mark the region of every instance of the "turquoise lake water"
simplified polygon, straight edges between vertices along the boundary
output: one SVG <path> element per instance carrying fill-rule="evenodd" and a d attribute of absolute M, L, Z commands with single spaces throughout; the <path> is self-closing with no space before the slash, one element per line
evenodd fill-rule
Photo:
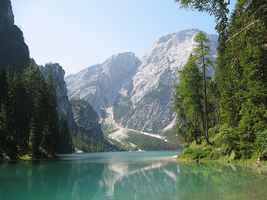
<path fill-rule="evenodd" d="M 241 168 L 233 167 L 225 167 L 217 165 L 210 166 L 202 165 L 185 165 L 177 164 L 174 160 L 166 158 L 176 155 L 178 152 L 123 152 L 119 153 L 105 153 L 83 154 L 69 155 L 63 156 L 63 160 L 59 161 L 51 161 L 36 163 L 0 164 L 0 200 L 267 200 L 267 176 L 257 174 Z"/>

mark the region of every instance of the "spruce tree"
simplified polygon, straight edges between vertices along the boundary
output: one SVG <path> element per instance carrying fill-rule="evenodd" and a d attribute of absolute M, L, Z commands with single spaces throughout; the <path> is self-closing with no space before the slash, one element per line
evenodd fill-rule
<path fill-rule="evenodd" d="M 197 47 L 194 50 L 195 56 L 196 56 L 201 67 L 202 72 L 203 92 L 203 127 L 205 138 L 207 143 L 210 144 L 208 132 L 208 108 L 207 89 L 207 68 L 211 66 L 212 64 L 211 60 L 209 59 L 210 51 L 209 45 L 209 41 L 206 35 L 202 32 L 201 32 L 197 34 L 195 38 L 195 42 L 197 43 Z"/>
<path fill-rule="evenodd" d="M 202 125 L 203 118 L 202 103 L 203 96 L 202 89 L 202 77 L 197 62 L 197 56 L 191 55 L 187 63 L 179 74 L 179 82 L 176 88 L 175 105 L 177 116 L 181 120 L 179 126 L 184 129 L 184 136 L 188 143 L 194 140 L 198 143 L 200 142 L 200 132 Z M 182 131 L 181 129 L 177 131 Z"/>

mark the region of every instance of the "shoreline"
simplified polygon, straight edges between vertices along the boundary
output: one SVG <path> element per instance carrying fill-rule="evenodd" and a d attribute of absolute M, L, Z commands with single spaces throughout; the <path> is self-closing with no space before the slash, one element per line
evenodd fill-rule
<path fill-rule="evenodd" d="M 110 151 L 111 152 L 85 152 L 81 153 L 79 152 L 75 152 L 67 154 L 57 154 L 52 157 L 51 156 L 49 157 L 37 159 L 32 159 L 31 155 L 29 154 L 18 156 L 16 160 L 12 160 L 8 158 L 4 159 L 0 159 L 0 164 L 7 163 L 27 162 L 33 162 L 50 161 L 56 161 L 60 160 L 61 156 L 64 155 L 74 155 L 72 154 L 80 155 L 87 154 L 104 153 L 123 153 L 127 151 Z M 170 156 L 161 157 L 160 160 L 164 160 L 175 161 L 177 160 L 177 155 L 168 155 Z M 156 152 L 158 151 L 128 151 L 129 152 L 141 153 L 146 152 Z M 170 151 L 171 152 L 177 153 L 177 151 Z M 161 151 L 158 152 L 161 152 L 166 150 L 161 150 Z M 166 151 L 166 152 L 170 152 L 168 151 Z"/>
<path fill-rule="evenodd" d="M 260 174 L 267 175 L 267 161 L 263 161 L 257 162 L 257 160 L 237 160 L 231 161 L 223 159 L 212 160 L 210 159 L 205 159 L 195 160 L 183 158 L 179 158 L 179 155 L 177 155 L 177 159 L 175 160 L 179 163 L 188 164 L 194 164 L 198 165 L 205 164 L 218 164 L 233 167 L 231 166 L 236 166 L 248 169 L 254 172 L 256 172 Z"/>
<path fill-rule="evenodd" d="M 7 158 L 1 159 L 0 160 L 0 164 L 7 163 L 14 164 L 18 162 L 33 162 L 48 161 L 56 161 L 60 158 L 56 155 L 52 157 L 42 158 L 38 159 L 34 159 L 28 154 L 24 154 L 26 155 L 18 156 L 18 158 L 14 160 L 14 159 Z"/>

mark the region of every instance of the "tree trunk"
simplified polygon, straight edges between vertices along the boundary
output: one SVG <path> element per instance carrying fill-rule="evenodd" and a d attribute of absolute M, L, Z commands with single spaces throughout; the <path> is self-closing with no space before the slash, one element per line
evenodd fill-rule
<path fill-rule="evenodd" d="M 203 54 L 202 56 L 202 66 L 203 78 L 203 82 L 204 98 L 204 104 L 203 108 L 204 112 L 203 119 L 203 125 L 205 138 L 207 143 L 210 144 L 211 144 L 209 140 L 208 130 L 207 107 L 207 90 L 206 73 L 206 69 L 205 58 Z M 204 47 L 203 43 L 201 43 L 202 50 L 204 53 Z"/>

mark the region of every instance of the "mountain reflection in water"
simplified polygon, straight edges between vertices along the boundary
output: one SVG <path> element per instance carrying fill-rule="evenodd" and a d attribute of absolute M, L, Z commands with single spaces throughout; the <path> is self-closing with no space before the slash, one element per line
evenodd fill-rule
<path fill-rule="evenodd" d="M 41 162 L 37 164 L 23 163 L 8 165 L 4 164 L 0 166 L 0 199 L 5 200 L 108 200 L 196 200 L 210 199 L 219 200 L 237 199 L 248 200 L 254 199 L 261 200 L 266 199 L 266 188 L 267 182 L 265 176 L 252 173 L 240 168 L 234 168 L 221 166 L 191 165 L 178 165 L 174 159 L 168 159 L 178 152 L 124 152 L 122 153 L 103 153 L 72 155 L 64 155 L 62 161 Z"/>

